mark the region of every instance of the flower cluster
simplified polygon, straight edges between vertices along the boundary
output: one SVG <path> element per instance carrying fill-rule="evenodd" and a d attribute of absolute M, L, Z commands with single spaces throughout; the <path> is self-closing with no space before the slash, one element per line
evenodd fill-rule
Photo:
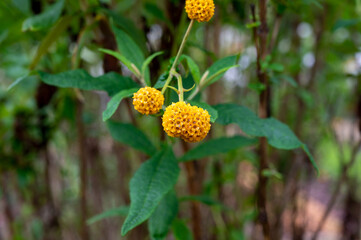
<path fill-rule="evenodd" d="M 209 112 L 205 110 L 196 106 L 192 106 L 183 102 L 178 102 L 172 104 L 166 108 L 166 110 L 163 116 L 163 120 L 162 124 L 165 132 L 172 137 L 179 137 L 188 142 L 198 142 L 204 139 L 207 135 L 209 131 L 211 126 L 210 121 L 210 117 Z"/>
<path fill-rule="evenodd" d="M 199 22 L 207 22 L 213 17 L 214 13 L 215 6 L 213 0 L 186 0 L 185 9 L 187 13 L 189 18 L 192 19 L 196 20 Z"/>
<path fill-rule="evenodd" d="M 134 108 L 139 112 L 146 115 L 158 113 L 164 104 L 164 98 L 163 93 L 168 87 L 178 92 L 179 98 L 179 102 L 173 103 L 166 108 L 162 120 L 162 126 L 167 134 L 172 137 L 180 138 L 187 142 L 198 142 L 204 139 L 207 135 L 211 128 L 210 119 L 210 114 L 205 110 L 196 106 L 192 106 L 184 102 L 184 92 L 190 90 L 184 90 L 182 83 L 181 75 L 176 72 L 177 61 L 181 54 L 194 20 L 201 22 L 206 22 L 213 18 L 215 6 L 213 0 L 186 0 L 185 9 L 190 19 L 192 20 L 183 39 L 174 62 L 170 70 L 166 81 L 161 92 L 154 88 L 150 87 L 144 87 L 134 94 L 133 99 Z M 176 77 L 178 81 L 178 90 L 168 85 L 172 81 L 173 77 Z"/>
<path fill-rule="evenodd" d="M 139 112 L 146 115 L 158 113 L 162 107 L 164 103 L 164 97 L 162 93 L 158 90 L 154 88 L 150 87 L 144 87 L 139 90 L 134 94 L 133 99 L 133 104 L 135 109 Z"/>

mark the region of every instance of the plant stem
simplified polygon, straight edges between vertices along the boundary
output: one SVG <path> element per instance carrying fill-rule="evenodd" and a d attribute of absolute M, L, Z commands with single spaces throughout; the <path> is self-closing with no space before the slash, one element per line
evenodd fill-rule
<path fill-rule="evenodd" d="M 264 60 L 267 55 L 267 38 L 268 34 L 267 19 L 267 0 L 259 0 L 259 16 L 261 24 L 258 31 L 254 31 L 254 35 L 257 52 L 257 73 L 259 82 L 265 85 L 266 89 L 261 93 L 260 97 L 259 110 L 259 114 L 258 112 L 260 118 L 265 118 L 269 117 L 269 110 L 268 112 L 269 101 L 268 97 L 269 91 L 269 87 L 268 78 L 266 73 L 262 71 L 260 62 Z M 263 176 L 263 170 L 268 169 L 268 159 L 267 146 L 268 148 L 267 140 L 264 136 L 260 139 L 259 158 L 259 169 L 258 174 L 259 182 L 257 192 L 257 205 L 259 213 L 258 220 L 261 223 L 263 232 L 263 236 L 265 240 L 271 239 L 270 229 L 266 205 L 267 201 L 267 177 Z M 253 21 L 255 21 L 255 9 L 254 5 L 251 5 L 251 9 L 253 17 Z"/>
<path fill-rule="evenodd" d="M 178 86 L 178 90 L 177 90 L 179 98 L 179 101 L 182 102 L 184 101 L 184 90 L 182 82 L 182 78 L 181 75 L 174 71 L 170 74 L 172 74 L 177 78 Z"/>
<path fill-rule="evenodd" d="M 194 22 L 194 20 L 191 20 L 191 21 L 184 36 L 181 44 L 175 59 L 170 70 L 170 72 L 165 84 L 163 88 L 162 89 L 162 93 L 163 95 L 171 81 L 173 76 L 172 72 L 175 71 L 176 65 L 177 67 L 177 62 L 178 62 L 181 55 L 185 46 L 185 44 L 186 42 L 192 27 Z"/>

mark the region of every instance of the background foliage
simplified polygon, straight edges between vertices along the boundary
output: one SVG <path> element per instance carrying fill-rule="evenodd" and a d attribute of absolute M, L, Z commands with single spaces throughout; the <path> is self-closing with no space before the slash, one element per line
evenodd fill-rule
<path fill-rule="evenodd" d="M 260 179 L 267 178 L 267 209 L 271 239 L 359 239 L 361 219 L 360 175 L 361 85 L 360 81 L 361 55 L 361 1 L 311 0 L 267 0 L 267 56 L 261 59 L 254 37 L 261 34 L 260 1 L 244 0 L 216 0 L 216 14 L 209 23 L 195 23 L 178 67 L 186 89 L 195 85 L 200 94 L 188 93 L 184 97 L 194 96 L 192 103 L 208 110 L 212 116 L 212 130 L 207 139 L 199 144 L 189 144 L 164 136 L 160 116 L 144 117 L 133 110 L 130 96 L 140 88 L 140 77 L 149 85 L 162 87 L 189 21 L 184 10 L 184 0 L 80 0 L 1 0 L 0 8 L 0 239 L 220 239 L 262 239 L 262 215 L 258 208 Z M 264 119 L 257 116 L 260 95 L 269 90 L 267 110 L 269 118 Z M 267 168 L 260 166 L 262 137 L 267 137 Z M 175 92 L 167 91 L 167 104 L 178 100 Z M 268 77 L 269 85 L 259 81 L 260 72 Z M 208 71 L 203 83 L 201 77 Z M 251 7 L 255 6 L 255 19 Z"/>

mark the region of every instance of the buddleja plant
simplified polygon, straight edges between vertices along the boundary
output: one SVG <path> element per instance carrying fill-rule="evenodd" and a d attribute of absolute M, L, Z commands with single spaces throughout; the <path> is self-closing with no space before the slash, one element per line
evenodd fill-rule
<path fill-rule="evenodd" d="M 306 145 L 301 142 L 287 126 L 274 118 L 262 119 L 246 107 L 233 104 L 221 104 L 212 106 L 200 101 L 202 92 L 210 85 L 218 81 L 227 70 L 236 66 L 237 56 L 231 56 L 218 60 L 201 75 L 200 69 L 192 58 L 182 54 L 187 40 L 195 21 L 204 24 L 210 20 L 214 14 L 215 8 L 213 0 L 186 0 L 185 10 L 190 21 L 176 56 L 171 61 L 169 70 L 162 74 L 154 86 L 150 80 L 149 65 L 151 61 L 163 53 L 159 52 L 145 58 L 137 43 L 125 32 L 114 24 L 112 28 L 118 43 L 118 52 L 107 49 L 100 49 L 101 52 L 114 56 L 124 64 L 140 82 L 141 86 L 130 78 L 111 72 L 97 78 L 90 76 L 85 70 L 79 69 L 56 74 L 39 72 L 42 82 L 59 87 L 71 87 L 83 90 L 99 90 L 106 91 L 111 98 L 103 114 L 103 119 L 107 124 L 109 130 L 114 139 L 133 148 L 143 152 L 150 157 L 135 173 L 130 182 L 130 206 L 122 228 L 122 235 L 125 235 L 135 227 L 148 220 L 149 231 L 152 239 L 164 239 L 172 226 L 176 239 L 189 239 L 185 237 L 184 222 L 176 220 L 178 211 L 178 198 L 174 188 L 180 173 L 179 163 L 199 159 L 221 153 L 225 153 L 238 148 L 258 144 L 257 137 L 265 137 L 270 145 L 279 149 L 291 149 L 302 148 L 309 156 L 312 163 L 316 167 Z M 140 114 L 161 117 L 163 129 L 170 138 L 166 139 L 159 149 L 150 141 L 142 131 L 133 125 L 109 120 L 115 112 L 124 98 L 132 98 L 134 107 Z M 223 125 L 237 124 L 248 137 L 241 136 L 225 137 L 203 141 L 206 137 L 211 128 L 211 122 Z M 201 142 L 178 159 L 174 155 L 172 147 L 177 140 L 172 138 L 178 138 L 182 141 L 189 142 Z M 185 89 L 183 83 L 184 78 L 178 69 L 180 62 L 186 62 L 195 86 L 189 89 Z M 175 91 L 178 96 L 178 101 L 170 102 L 169 91 Z M 113 214 L 114 210 L 89 220 L 92 222 Z"/>

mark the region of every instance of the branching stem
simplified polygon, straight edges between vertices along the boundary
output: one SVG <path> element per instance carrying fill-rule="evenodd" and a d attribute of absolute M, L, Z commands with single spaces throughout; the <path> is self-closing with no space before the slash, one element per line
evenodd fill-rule
<path fill-rule="evenodd" d="M 178 84 L 178 91 L 179 101 L 182 102 L 184 101 L 184 90 L 183 86 L 182 79 L 181 75 L 179 74 L 175 71 L 171 72 L 171 74 L 175 76 L 177 78 Z"/>

